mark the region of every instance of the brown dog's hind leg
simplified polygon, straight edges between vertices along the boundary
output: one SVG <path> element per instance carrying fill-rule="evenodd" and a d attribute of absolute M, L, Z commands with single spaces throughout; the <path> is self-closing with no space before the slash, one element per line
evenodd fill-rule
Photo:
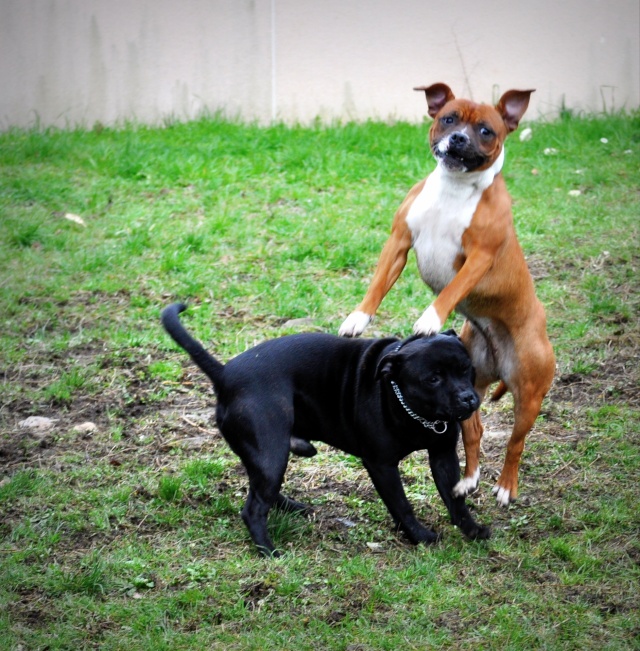
<path fill-rule="evenodd" d="M 476 411 L 470 418 L 462 422 L 462 435 L 465 454 L 465 470 L 463 478 L 455 484 L 452 492 L 455 497 L 463 497 L 469 495 L 477 490 L 479 484 L 480 468 L 479 458 L 480 454 L 480 444 L 484 429 L 480 417 L 479 411 Z"/>
<path fill-rule="evenodd" d="M 515 364 L 511 365 L 512 375 L 508 382 L 514 401 L 514 424 L 511 436 L 507 446 L 507 453 L 501 474 L 493 491 L 499 504 L 505 507 L 518 497 L 518 472 L 520 460 L 525 444 L 525 438 L 534 425 L 541 408 L 542 402 L 552 383 L 555 371 L 555 359 L 551 345 L 546 337 L 535 340 L 532 335 L 525 339 L 527 345 L 525 350 L 516 350 L 514 357 Z"/>
<path fill-rule="evenodd" d="M 502 506 L 507 506 L 518 497 L 518 473 L 520 460 L 525 444 L 525 438 L 533 426 L 539 413 L 544 395 L 533 395 L 525 400 L 519 397 L 517 391 L 514 395 L 514 427 L 507 446 L 507 451 L 502 471 L 498 480 L 493 489 L 497 502 Z"/>
<path fill-rule="evenodd" d="M 469 321 L 465 321 L 460 336 L 471 357 L 476 374 L 475 389 L 482 403 L 489 387 L 497 378 L 495 368 L 495 361 L 490 343 L 482 332 Z M 480 467 L 480 445 L 484 429 L 478 409 L 471 417 L 461 423 L 463 441 L 465 453 L 465 471 L 462 479 L 455 484 L 452 494 L 456 497 L 464 497 L 476 491 L 479 485 Z"/>

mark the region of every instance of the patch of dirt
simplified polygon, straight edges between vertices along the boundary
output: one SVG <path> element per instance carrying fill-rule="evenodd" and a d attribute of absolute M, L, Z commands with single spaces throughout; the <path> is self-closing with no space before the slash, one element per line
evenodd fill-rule
<path fill-rule="evenodd" d="M 640 334 L 621 331 L 617 336 L 612 336 L 605 344 L 606 358 L 592 371 L 586 374 L 566 373 L 557 377 L 548 397 L 553 401 L 571 403 L 577 407 L 592 406 L 599 403 L 606 404 L 623 404 L 636 408 L 640 406 L 640 371 L 638 363 L 640 356 Z"/>
<path fill-rule="evenodd" d="M 41 595 L 21 595 L 19 599 L 9 604 L 8 609 L 9 615 L 14 622 L 19 622 L 23 627 L 36 629 L 41 628 L 46 628 L 56 619 L 56 615 L 51 612 L 51 606 L 47 603 L 43 603 Z"/>

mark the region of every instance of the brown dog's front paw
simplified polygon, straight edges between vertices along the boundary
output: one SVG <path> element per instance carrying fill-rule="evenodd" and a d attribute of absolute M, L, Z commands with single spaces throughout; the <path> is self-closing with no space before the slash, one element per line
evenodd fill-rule
<path fill-rule="evenodd" d="M 431 304 L 416 322 L 413 327 L 413 334 L 427 336 L 437 334 L 441 329 L 443 324 L 435 308 Z"/>
<path fill-rule="evenodd" d="M 361 335 L 371 320 L 373 316 L 360 311 L 354 311 L 347 317 L 340 327 L 338 334 L 343 337 L 357 337 Z"/>
<path fill-rule="evenodd" d="M 498 483 L 492 490 L 493 494 L 496 496 L 496 500 L 500 506 L 507 507 L 511 503 L 515 501 L 517 496 L 517 489 L 510 489 L 502 487 Z"/>
<path fill-rule="evenodd" d="M 459 481 L 456 484 L 453 488 L 452 493 L 454 497 L 465 497 L 473 493 L 478 489 L 480 473 L 480 469 L 478 467 L 471 477 L 464 477 Z"/>

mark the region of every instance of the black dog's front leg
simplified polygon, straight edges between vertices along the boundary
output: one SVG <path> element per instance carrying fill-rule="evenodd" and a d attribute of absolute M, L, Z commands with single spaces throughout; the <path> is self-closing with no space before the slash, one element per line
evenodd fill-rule
<path fill-rule="evenodd" d="M 429 451 L 429 460 L 433 478 L 439 493 L 449 511 L 452 523 L 460 528 L 464 535 L 471 539 L 486 539 L 490 537 L 490 528 L 479 524 L 474 520 L 466 504 L 464 497 L 453 497 L 452 490 L 460 478 L 460 469 L 458 456 L 454 447 L 448 447 L 440 450 Z"/>
<path fill-rule="evenodd" d="M 413 544 L 424 543 L 434 543 L 440 538 L 435 532 L 421 525 L 415 517 L 413 510 L 405 494 L 397 465 L 389 465 L 371 462 L 363 458 L 363 463 L 369 474 L 376 489 L 391 515 L 398 529 L 402 530 Z"/>

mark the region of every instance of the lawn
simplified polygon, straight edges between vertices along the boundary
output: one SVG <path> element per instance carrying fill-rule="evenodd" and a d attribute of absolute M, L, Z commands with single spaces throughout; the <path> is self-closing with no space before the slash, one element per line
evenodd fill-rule
<path fill-rule="evenodd" d="M 483 406 L 486 429 L 480 490 L 467 500 L 479 521 L 493 526 L 490 541 L 471 543 L 450 525 L 429 474 L 426 453 L 414 453 L 401 466 L 407 492 L 419 518 L 444 534 L 437 545 L 413 547 L 392 529 L 391 520 L 357 459 L 322 446 L 315 459 L 292 459 L 285 486 L 291 497 L 314 505 L 310 519 L 273 513 L 269 525 L 285 557 L 272 561 L 258 556 L 239 517 L 247 487 L 246 475 L 215 429 L 211 385 L 159 327 L 159 310 L 174 299 L 190 303 L 183 322 L 223 361 L 265 339 L 300 331 L 334 331 L 363 296 L 396 208 L 411 185 L 434 167 L 426 147 L 428 122 L 258 127 L 210 117 L 189 123 L 66 130 L 9 130 L 0 139 L 0 649 L 36 649 L 180 649 L 358 651 L 457 649 L 640 649 L 638 581 L 640 577 L 640 418 L 639 321 L 640 113 L 580 118 L 567 113 L 555 123 L 533 122 L 531 140 L 509 139 L 504 174 L 514 200 L 516 227 L 548 319 L 558 372 L 522 458 L 519 500 L 506 510 L 497 506 L 490 491 L 502 465 L 510 419 L 510 398 Z M 406 335 L 431 298 L 412 259 L 383 304 L 368 336 Z M 48 418 L 40 428 L 24 427 L 28 417 Z"/>

